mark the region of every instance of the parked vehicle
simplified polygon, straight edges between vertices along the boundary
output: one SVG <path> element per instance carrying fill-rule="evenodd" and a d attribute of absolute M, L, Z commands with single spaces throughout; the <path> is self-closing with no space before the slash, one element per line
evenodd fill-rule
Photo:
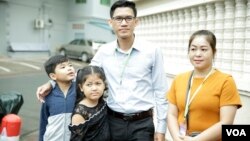
<path fill-rule="evenodd" d="M 68 56 L 68 57 L 82 60 L 84 62 L 89 62 L 93 57 L 96 52 L 101 44 L 106 43 L 102 41 L 95 41 L 83 39 L 76 39 L 67 44 L 63 45 L 58 49 L 59 53 L 59 54 Z"/>

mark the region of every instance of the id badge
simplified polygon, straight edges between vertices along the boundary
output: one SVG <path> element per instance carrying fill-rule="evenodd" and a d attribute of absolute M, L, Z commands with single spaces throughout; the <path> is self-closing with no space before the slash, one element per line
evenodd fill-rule
<path fill-rule="evenodd" d="M 179 131 L 180 135 L 184 135 L 185 137 L 187 129 L 187 125 L 185 121 L 179 125 Z"/>

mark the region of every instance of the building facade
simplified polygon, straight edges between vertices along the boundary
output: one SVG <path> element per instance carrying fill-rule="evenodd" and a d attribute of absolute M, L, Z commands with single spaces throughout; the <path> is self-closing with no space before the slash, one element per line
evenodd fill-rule
<path fill-rule="evenodd" d="M 108 0 L 18 0 L 20 1 L 12 0 L 0 0 L 0 25 L 1 23 L 0 31 L 0 56 L 10 56 L 9 51 L 9 47 L 12 46 L 14 51 L 44 51 L 48 50 L 53 53 L 58 46 L 67 43 L 76 38 L 84 38 L 96 40 L 109 41 L 113 40 L 115 37 L 111 29 L 108 25 L 107 20 L 109 17 L 109 8 L 112 1 Z"/>
<path fill-rule="evenodd" d="M 225 72 L 232 74 L 237 84 L 242 99 L 243 107 L 237 112 L 235 124 L 250 124 L 250 116 L 249 112 L 250 106 L 250 33 L 250 0 L 154 0 L 132 0 L 137 4 L 138 12 L 139 24 L 135 31 L 136 35 L 151 41 L 158 45 L 162 48 L 165 60 L 165 67 L 168 80 L 170 85 L 174 76 L 184 70 L 188 70 L 192 68 L 187 58 L 188 39 L 193 32 L 199 29 L 208 29 L 215 33 L 217 40 L 217 53 L 214 64 L 215 67 Z M 84 38 L 107 41 L 113 40 L 115 36 L 107 23 L 110 6 L 115 0 L 108 1 L 106 0 L 29 0 L 0 0 L 0 56 L 9 56 L 8 45 L 20 45 L 25 49 L 28 45 L 37 50 L 44 47 L 49 49 L 53 53 L 57 47 L 76 38 Z"/>

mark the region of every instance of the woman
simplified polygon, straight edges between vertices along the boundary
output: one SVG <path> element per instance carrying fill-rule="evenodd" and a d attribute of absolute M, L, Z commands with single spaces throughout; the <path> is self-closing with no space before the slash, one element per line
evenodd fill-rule
<path fill-rule="evenodd" d="M 190 61 L 194 68 L 193 70 L 177 75 L 173 82 L 171 87 L 167 95 L 167 99 L 169 100 L 168 115 L 168 127 L 174 141 L 192 140 L 203 141 L 210 140 L 214 141 L 221 140 L 222 128 L 222 124 L 233 124 L 233 123 L 237 109 L 242 106 L 235 82 L 231 75 L 222 72 L 217 69 L 213 68 L 213 61 L 216 51 L 216 38 L 214 34 L 207 30 L 198 30 L 190 37 L 188 49 L 188 54 Z"/>

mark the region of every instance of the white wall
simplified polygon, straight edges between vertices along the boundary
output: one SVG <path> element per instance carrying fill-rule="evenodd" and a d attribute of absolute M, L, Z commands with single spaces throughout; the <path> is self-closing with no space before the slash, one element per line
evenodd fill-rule
<path fill-rule="evenodd" d="M 2 26 L 1 31 L 0 39 L 1 43 L 1 48 L 3 55 L 8 55 L 7 51 L 4 53 L 7 49 L 8 43 L 10 44 L 14 43 L 21 44 L 26 43 L 30 44 L 35 44 L 39 43 L 48 45 L 50 50 L 52 54 L 55 52 L 56 48 L 63 44 L 67 43 L 75 38 L 75 34 L 83 34 L 87 38 L 98 40 L 109 41 L 114 40 L 115 37 L 107 23 L 107 19 L 109 18 L 109 6 L 100 5 L 100 0 L 88 0 L 86 4 L 75 4 L 75 0 L 9 0 L 6 5 L 1 4 L 1 8 L 0 12 L 1 20 L 0 22 Z M 34 27 L 34 23 L 35 19 L 43 20 L 44 24 L 43 28 L 38 29 Z M 73 25 L 83 25 L 83 28 L 77 28 Z M 52 23 L 49 22 L 50 19 Z"/>
<path fill-rule="evenodd" d="M 7 51 L 6 49 L 7 43 L 7 32 L 5 27 L 7 26 L 6 19 L 6 14 L 7 4 L 3 2 L 0 2 L 0 26 L 1 24 L 0 29 L 0 59 L 2 55 L 3 57 L 5 53 L 6 55 Z"/>
<path fill-rule="evenodd" d="M 250 76 L 250 60 L 249 55 L 250 49 L 249 42 L 250 28 L 249 24 L 250 20 L 250 0 L 227 0 L 223 1 L 219 0 L 207 3 L 201 3 L 205 1 L 200 1 L 200 5 L 189 7 L 182 7 L 182 8 L 169 11 L 164 11 L 160 13 L 156 13 L 152 12 L 151 14 L 139 17 L 140 23 L 136 30 L 136 34 L 149 40 L 157 44 L 162 47 L 163 53 L 167 64 L 165 65 L 167 73 L 174 75 L 184 70 L 192 69 L 187 57 L 187 46 L 189 38 L 194 31 L 201 29 L 208 29 L 215 33 L 217 40 L 217 52 L 214 63 L 215 67 L 220 69 L 225 72 L 232 74 L 237 83 L 239 90 L 250 92 L 250 87 L 248 86 L 250 82 L 249 78 Z M 149 8 L 154 10 L 157 7 L 161 5 Z M 169 3 L 163 3 L 162 5 L 166 5 Z M 198 3 L 198 0 L 193 0 Z M 174 2 L 170 1 L 171 5 Z M 174 1 L 175 2 L 181 1 L 183 0 Z M 137 12 L 139 13 L 145 9 Z"/>
<path fill-rule="evenodd" d="M 102 19 L 106 19 L 110 18 L 109 11 L 110 11 L 110 7 L 105 5 L 100 5 L 100 0 L 92 0 L 93 4 L 93 17 L 101 18 Z"/>
<path fill-rule="evenodd" d="M 69 27 L 69 32 L 67 40 L 69 41 L 74 39 L 76 33 L 84 34 L 84 38 L 98 40 L 102 40 L 107 42 L 111 41 L 115 39 L 115 35 L 112 32 L 107 22 L 107 20 L 109 17 L 109 11 L 110 7 L 108 6 L 100 5 L 100 0 L 90 0 L 92 1 L 87 1 L 87 3 L 81 4 L 75 4 L 75 2 L 70 0 L 69 5 L 70 5 L 69 10 L 69 22 L 68 29 Z M 73 24 L 81 25 L 84 27 L 80 29 L 72 29 Z"/>
<path fill-rule="evenodd" d="M 190 7 L 206 3 L 208 3 L 216 1 L 224 1 L 222 0 L 157 0 L 153 1 L 149 0 L 141 0 L 137 2 L 136 1 L 138 12 L 138 16 L 142 16 L 154 14 L 158 13 L 162 13 L 163 12 L 175 10 L 187 7 Z"/>
<path fill-rule="evenodd" d="M 59 46 L 63 43 L 64 43 L 67 38 L 68 32 L 67 28 L 68 14 L 68 0 L 56 0 L 52 1 L 48 1 L 51 2 L 51 10 L 50 10 L 48 18 L 51 18 L 53 22 L 53 26 L 49 28 L 48 28 L 47 32 L 50 32 L 47 34 L 50 34 L 50 38 L 48 38 L 49 41 L 51 45 L 52 51 L 52 53 L 54 49 Z"/>
<path fill-rule="evenodd" d="M 89 0 L 87 0 L 87 3 L 80 4 L 76 4 L 75 1 L 76 0 L 70 0 L 69 3 L 69 13 L 68 13 L 70 20 L 72 20 L 82 18 L 91 17 L 93 12 L 92 4 L 93 2 Z"/>
<path fill-rule="evenodd" d="M 40 31 L 36 30 L 34 30 L 34 21 L 36 18 L 39 12 L 38 11 L 38 6 L 36 2 L 29 5 L 28 5 L 23 2 L 24 3 L 10 3 L 9 8 L 9 25 L 10 39 L 9 37 L 10 42 L 41 42 L 42 40 L 42 38 L 40 34 Z M 35 5 L 30 5 L 33 4 Z"/>
<path fill-rule="evenodd" d="M 90 23 L 87 23 L 86 26 L 86 36 L 87 36 L 92 39 L 105 41 L 108 42 L 113 41 L 115 39 L 115 35 L 113 34 L 111 30 L 106 29 L 102 28 Z M 102 23 L 106 23 L 107 25 L 107 21 L 105 20 L 106 21 L 102 21 Z M 107 27 L 109 27 L 108 24 Z"/>
<path fill-rule="evenodd" d="M 87 0 L 87 2 L 82 4 L 76 4 L 75 1 L 71 0 L 73 1 L 69 1 L 69 8 L 70 6 L 69 15 L 70 19 L 75 19 L 91 17 L 95 18 L 106 19 L 109 17 L 109 6 L 102 5 L 100 4 L 100 0 Z"/>
<path fill-rule="evenodd" d="M 13 0 L 9 0 L 8 6 L 8 17 L 7 17 L 9 25 L 8 27 L 9 37 L 9 43 L 43 43 L 48 44 L 53 53 L 55 47 L 65 41 L 67 33 L 66 29 L 68 16 L 68 4 L 67 0 L 53 0 L 49 1 L 43 0 L 44 1 L 38 0 L 23 0 L 19 1 Z M 34 26 L 35 19 L 40 19 L 44 21 L 44 28 L 40 29 L 36 29 Z M 53 23 L 52 25 L 47 21 L 51 19 Z"/>

